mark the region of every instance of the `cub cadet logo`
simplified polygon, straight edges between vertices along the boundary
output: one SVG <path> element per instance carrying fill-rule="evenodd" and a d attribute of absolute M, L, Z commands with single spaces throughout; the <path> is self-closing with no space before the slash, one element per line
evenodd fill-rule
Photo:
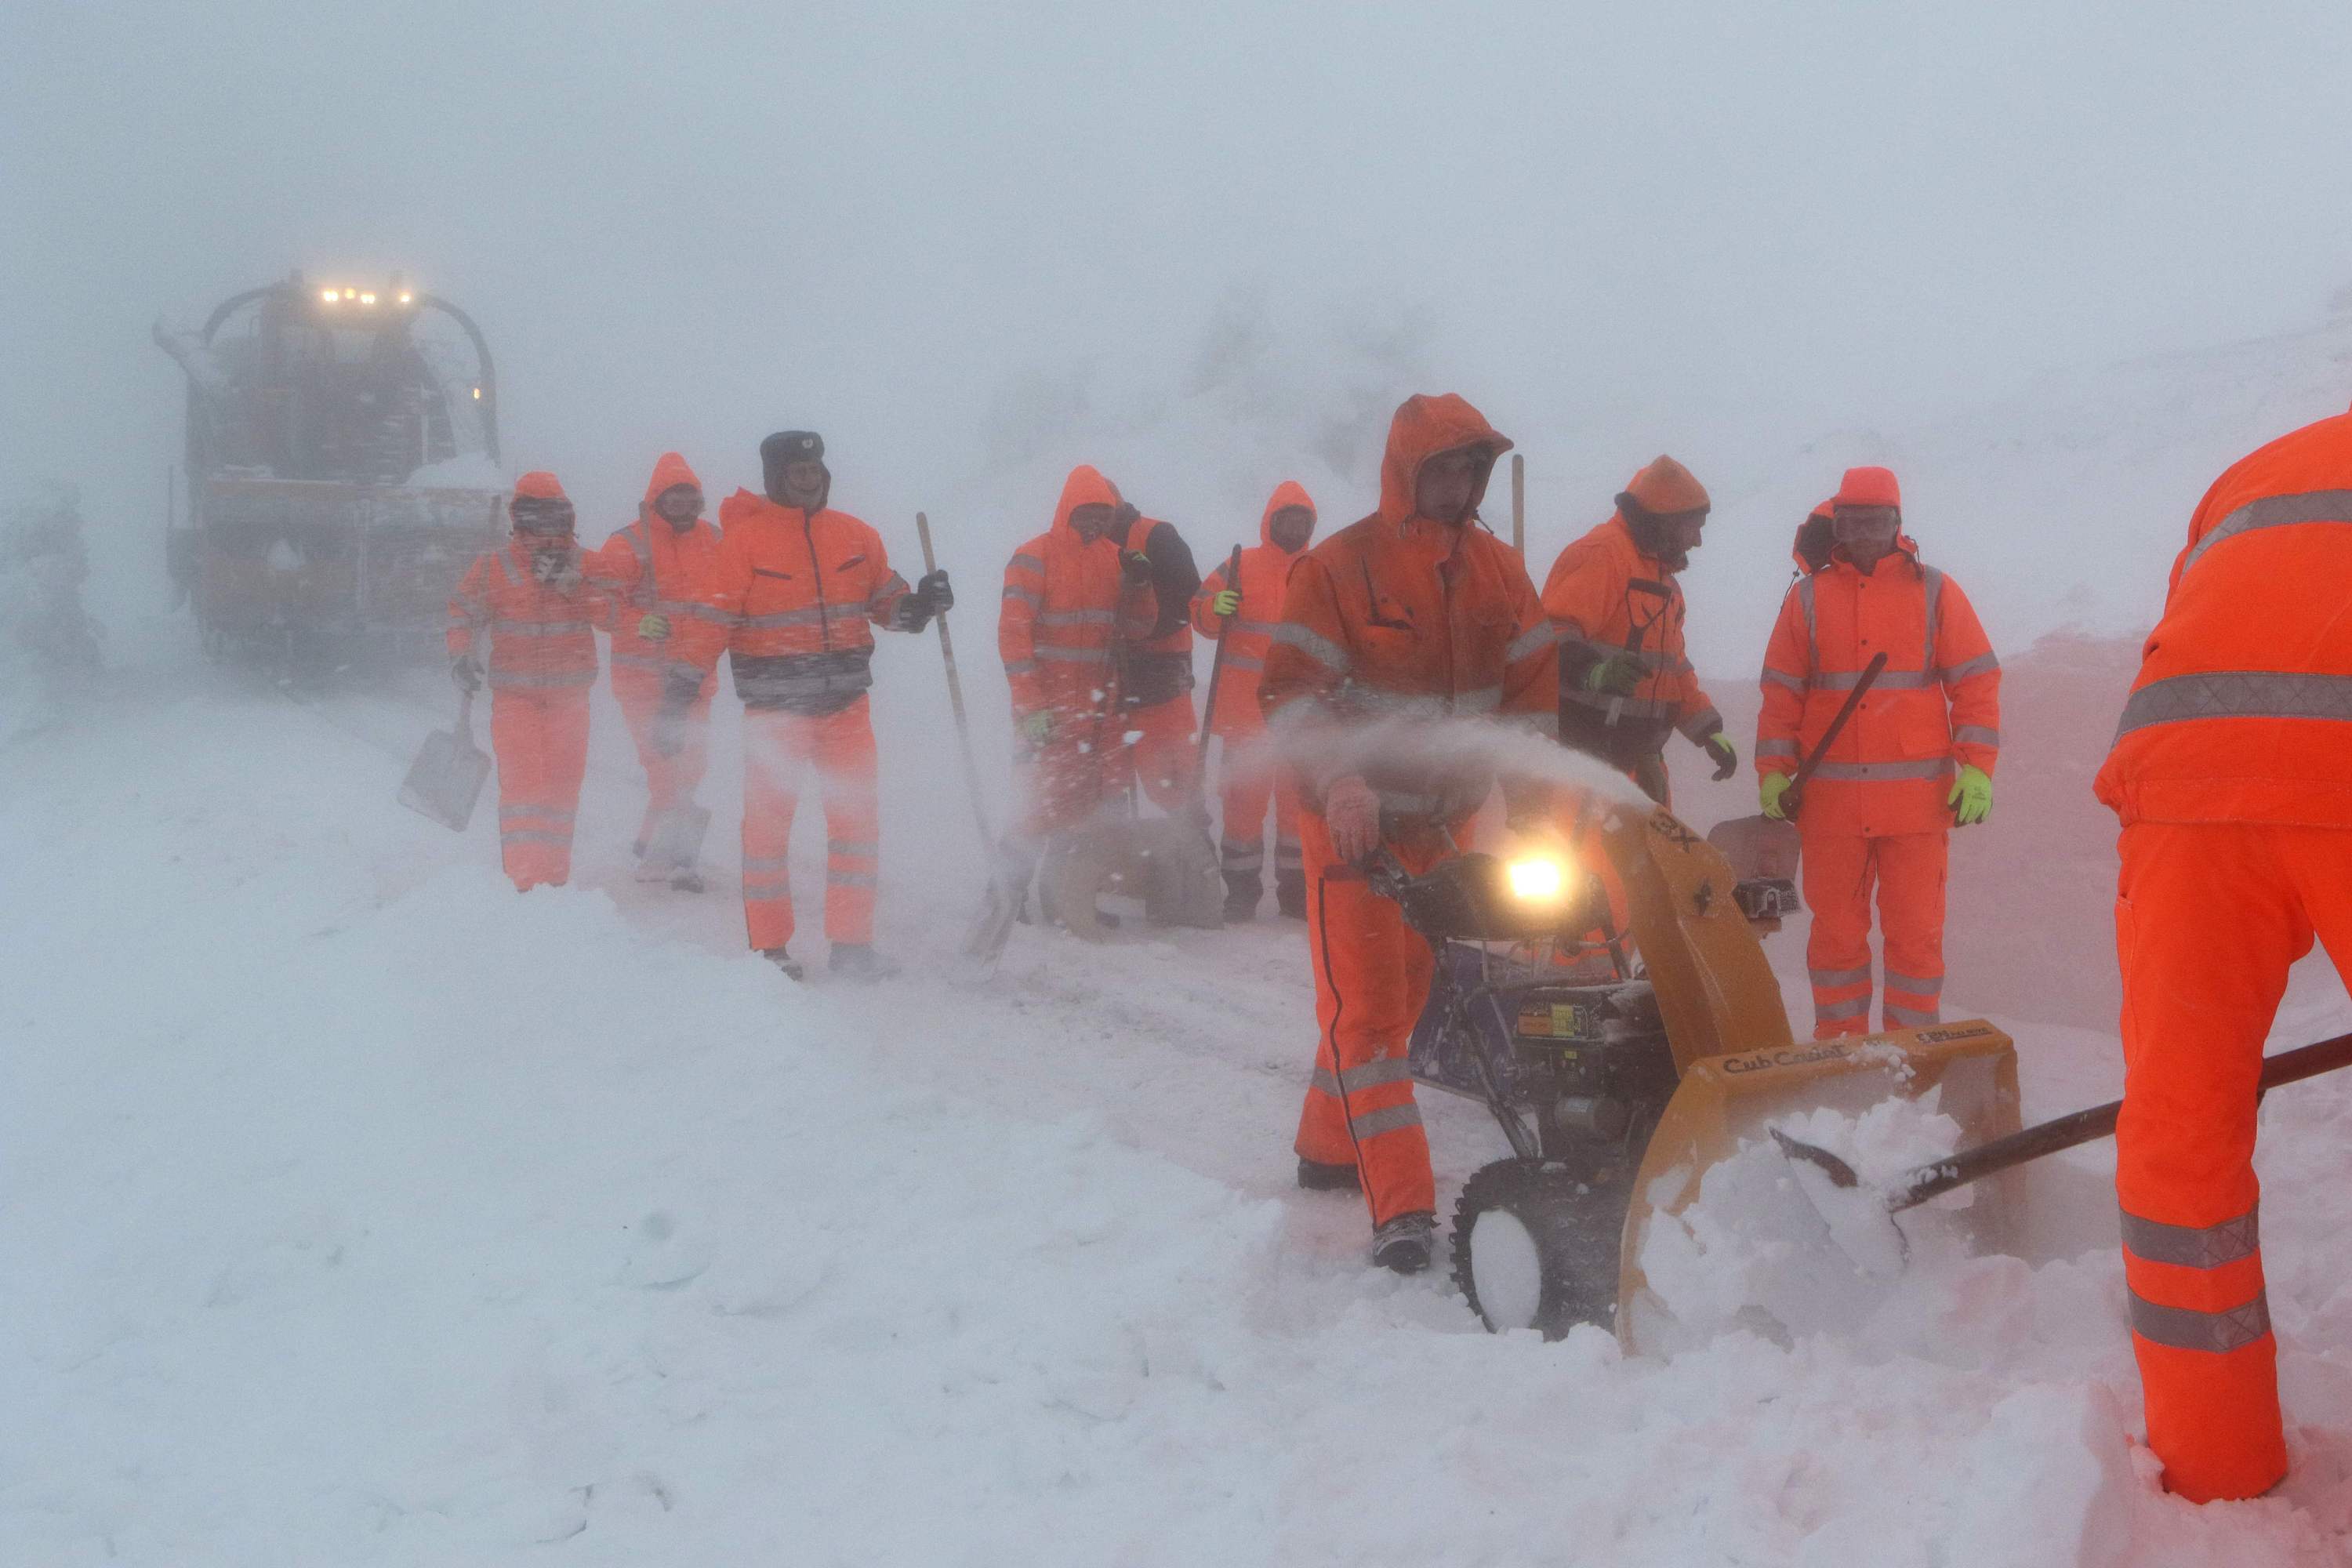
<path fill-rule="evenodd" d="M 1924 1029 L 1916 1032 L 1913 1038 L 1925 1045 L 1980 1037 L 1990 1032 L 1984 1026 L 1970 1026 Z"/>
<path fill-rule="evenodd" d="M 1687 851 L 1700 842 L 1698 837 L 1685 825 L 1663 811 L 1659 811 L 1649 819 L 1653 832 L 1664 838 L 1675 847 Z"/>
<path fill-rule="evenodd" d="M 1727 1074 L 1738 1075 L 1827 1060 L 1842 1059 L 1849 1054 L 1844 1048 L 1834 1046 L 1818 1044 L 1805 1047 L 1794 1047 L 1769 1052 L 1760 1051 L 1725 1058 L 1721 1069 Z"/>

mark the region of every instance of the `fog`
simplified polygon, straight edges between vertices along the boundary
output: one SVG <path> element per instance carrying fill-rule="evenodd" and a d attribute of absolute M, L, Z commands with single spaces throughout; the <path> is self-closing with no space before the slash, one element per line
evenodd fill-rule
<path fill-rule="evenodd" d="M 1676 451 L 1717 489 L 1719 521 L 1759 484 L 1759 455 L 2006 395 L 2052 370 L 2280 331 L 2311 321 L 2343 279 L 2350 14 L 2335 5 L 1988 5 L 1927 11 L 1882 5 L 933 6 L 83 5 L 37 0 L 0 22 L 1 477 L 51 476 L 80 484 L 121 611 L 155 605 L 152 541 L 176 447 L 182 378 L 146 334 L 288 271 L 372 282 L 394 269 L 474 313 L 499 355 L 508 465 L 554 468 L 582 500 L 584 533 L 628 520 L 654 455 L 686 450 L 715 495 L 756 478 L 756 439 L 784 425 L 826 433 L 844 503 L 906 548 L 913 509 L 1010 508 L 961 566 L 992 576 L 1003 543 L 1043 525 L 1058 470 L 1123 440 L 1160 489 L 1121 479 L 1219 552 L 1313 429 L 1354 432 L 1325 451 L 1327 526 L 1369 505 L 1377 426 L 1405 392 L 1453 388 L 1474 397 L 1529 454 L 1545 554 L 1603 515 L 1614 486 L 1655 450 Z M 1231 456 L 1195 423 L 1150 438 L 1167 401 L 1201 388 L 1237 342 L 1284 367 L 1226 413 L 1259 432 L 1266 463 L 1189 489 L 1181 477 Z M 1766 510 L 1769 535 L 1713 552 L 1725 587 L 1780 563 L 1789 519 Z M 1742 601 L 1736 637 L 1697 646 L 1744 669 L 1769 612 Z M 1835 481 L 1832 468 L 1789 483 L 1808 499 Z"/>

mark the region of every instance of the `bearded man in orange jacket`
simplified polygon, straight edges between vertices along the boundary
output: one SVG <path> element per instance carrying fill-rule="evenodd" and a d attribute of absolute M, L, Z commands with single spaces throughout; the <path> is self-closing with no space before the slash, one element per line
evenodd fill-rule
<path fill-rule="evenodd" d="M 764 496 L 740 489 L 721 503 L 720 587 L 732 621 L 730 653 L 737 692 L 745 704 L 745 769 L 742 848 L 743 897 L 749 943 L 793 980 L 803 971 L 787 946 L 796 928 L 789 870 L 789 844 L 802 773 L 814 769 L 826 821 L 827 867 L 824 919 L 831 972 L 863 981 L 895 972 L 872 947 L 879 858 L 878 765 L 868 700 L 875 627 L 913 633 L 953 604 L 947 574 L 933 571 L 912 589 L 890 568 L 881 536 L 861 520 L 829 507 L 831 477 L 819 435 L 785 430 L 761 443 Z M 681 708 L 692 690 L 680 677 L 665 700 Z"/>
<path fill-rule="evenodd" d="M 2126 1082 L 2116 1134 L 2118 1193 L 2133 1344 L 2142 1376 L 2148 1438 L 2170 1489 L 2195 1501 L 2253 1497 L 2280 1481 L 2288 1466 L 2259 1242 L 2258 1186 L 2252 1165 L 2263 1051 L 2292 963 L 2323 942 L 2340 976 L 2352 984 L 2352 415 L 2336 415 L 2281 437 L 2227 469 L 2199 504 L 2095 792 L 2122 822 L 2116 921 Z"/>
<path fill-rule="evenodd" d="M 1518 555 L 1477 524 L 1476 510 L 1496 458 L 1512 444 L 1457 395 L 1410 397 L 1393 416 L 1382 465 L 1379 510 L 1312 548 L 1292 568 L 1260 691 L 1263 710 L 1299 787 L 1310 949 L 1320 1026 L 1317 1058 L 1295 1144 L 1302 1187 L 1361 1187 L 1371 1216 L 1373 1262 L 1403 1274 L 1427 1268 L 1434 1235 L 1434 1177 L 1407 1059 L 1411 1034 L 1428 995 L 1435 964 L 1428 943 L 1406 925 L 1398 904 L 1372 890 L 1365 866 L 1381 850 L 1411 872 L 1423 872 L 1468 844 L 1471 819 L 1496 782 L 1482 762 L 1403 753 L 1380 726 L 1462 715 L 1500 715 L 1541 734 L 1555 731 L 1556 636 Z M 1506 781 L 1514 820 L 1540 816 L 1549 800 L 1518 801 Z"/>
<path fill-rule="evenodd" d="M 1784 819 L 1783 801 L 1801 761 L 1817 743 L 1875 653 L 1886 653 L 1887 664 L 1803 792 L 1799 815 L 1804 900 L 1813 911 L 1807 952 L 1817 1038 L 1868 1033 L 1874 985 L 1868 941 L 1874 889 L 1883 939 L 1884 1020 L 1889 1029 L 1936 1024 L 1945 975 L 1942 947 L 1949 827 L 1985 820 L 2000 748 L 1999 664 L 1965 593 L 1943 572 L 1924 563 L 1902 527 L 1899 485 L 1885 468 L 1849 468 L 1832 507 L 1834 544 L 1824 566 L 1803 576 L 1785 597 L 1765 658 L 1755 761 L 1764 814 Z"/>

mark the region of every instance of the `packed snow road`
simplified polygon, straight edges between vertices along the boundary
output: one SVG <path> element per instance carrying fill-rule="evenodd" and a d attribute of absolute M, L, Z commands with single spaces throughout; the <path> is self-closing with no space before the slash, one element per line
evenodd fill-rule
<path fill-rule="evenodd" d="M 401 692 L 289 700 L 194 677 L 174 691 L 116 692 L 75 727 L 0 752 L 0 858 L 17 899 L 0 942 L 5 1293 L 0 1563 L 1340 1563 L 2321 1565 L 2352 1553 L 2352 1275 L 2335 1207 L 2352 1179 L 2352 1089 L 2324 1082 L 2281 1092 L 2264 1113 L 2265 1238 L 2298 1470 L 2278 1498 L 2198 1510 L 2162 1496 L 2141 1450 L 2118 1265 L 2105 1246 L 2070 1260 L 1974 1259 L 1917 1278 L 1867 1323 L 1784 1347 L 1737 1332 L 1664 1363 L 1624 1359 L 1606 1335 L 1487 1337 L 1437 1274 L 1406 1282 L 1365 1268 L 1356 1202 L 1293 1189 L 1288 1148 L 1313 1023 L 1297 928 L 1277 924 L 1089 947 L 1024 928 L 992 981 L 948 977 L 970 869 L 912 797 L 889 797 L 882 939 L 908 972 L 877 989 L 793 985 L 743 952 L 728 835 L 713 830 L 711 891 L 697 900 L 627 879 L 635 781 L 607 724 L 587 789 L 577 885 L 517 898 L 499 872 L 488 821 L 460 838 L 391 805 L 402 763 L 436 710 Z M 2112 1040 L 2018 1024 L 2032 1111 L 2061 1110 L 2113 1087 Z M 1429 1105 L 1444 1199 L 1502 1142 L 1474 1106 Z M 2052 1184 L 2096 1233 L 2097 1152 Z M 2342 1019 L 2317 986 L 2279 1031 L 2299 1041 Z M 725 762 L 708 797 L 730 819 Z M 1787 975 L 1801 938 L 1773 941 Z"/>

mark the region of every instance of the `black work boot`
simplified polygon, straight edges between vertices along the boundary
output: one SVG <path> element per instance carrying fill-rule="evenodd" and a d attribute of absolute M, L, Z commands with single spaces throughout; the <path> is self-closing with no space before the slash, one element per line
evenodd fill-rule
<path fill-rule="evenodd" d="M 1297 1184 L 1300 1189 L 1311 1191 L 1361 1191 L 1360 1177 L 1356 1165 L 1318 1162 L 1302 1156 L 1297 1161 Z"/>
<path fill-rule="evenodd" d="M 785 946 L 780 945 L 774 948 L 760 950 L 760 956 L 771 963 L 788 978 L 795 982 L 801 982 L 804 976 L 803 965 L 790 955 Z"/>
<path fill-rule="evenodd" d="M 1423 1210 L 1398 1215 L 1376 1227 L 1370 1255 L 1372 1263 L 1402 1275 L 1416 1274 L 1428 1268 L 1433 1254 L 1435 1224 L 1434 1215 Z"/>
<path fill-rule="evenodd" d="M 1247 921 L 1254 919 L 1262 896 L 1262 886 L 1255 872 L 1227 871 L 1223 874 L 1226 890 L 1223 916 L 1228 923 Z"/>
<path fill-rule="evenodd" d="M 878 954 L 870 944 L 837 942 L 832 944 L 828 959 L 829 973 L 852 980 L 869 983 L 888 978 L 899 973 L 899 966 Z"/>
<path fill-rule="evenodd" d="M 1302 870 L 1278 870 L 1276 879 L 1276 890 L 1278 910 L 1282 917 L 1303 921 L 1307 914 L 1307 898 L 1304 874 Z"/>

